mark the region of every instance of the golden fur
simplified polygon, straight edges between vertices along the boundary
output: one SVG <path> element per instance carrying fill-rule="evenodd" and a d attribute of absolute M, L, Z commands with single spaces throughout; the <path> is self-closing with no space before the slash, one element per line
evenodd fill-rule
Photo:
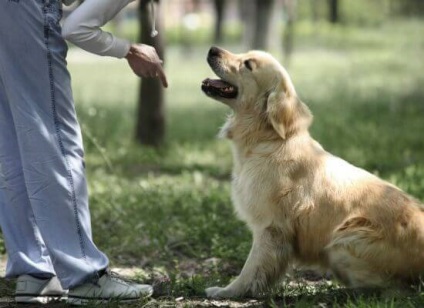
<path fill-rule="evenodd" d="M 233 112 L 222 129 L 221 135 L 232 140 L 234 160 L 232 187 L 232 200 L 238 216 L 247 223 L 253 234 L 253 242 L 250 254 L 239 276 L 226 287 L 212 287 L 205 290 L 209 297 L 222 298 L 258 295 L 279 280 L 291 263 L 317 266 L 331 271 L 338 280 L 350 287 L 380 287 L 417 280 L 424 271 L 424 224 L 423 205 L 393 185 L 328 153 L 309 135 L 308 128 L 312 121 L 312 116 L 307 106 L 298 99 L 293 84 L 286 70 L 268 53 L 256 51 L 236 55 L 222 49 L 214 48 L 207 59 L 218 77 L 238 87 L 238 96 L 233 99 L 212 97 L 230 106 Z"/>

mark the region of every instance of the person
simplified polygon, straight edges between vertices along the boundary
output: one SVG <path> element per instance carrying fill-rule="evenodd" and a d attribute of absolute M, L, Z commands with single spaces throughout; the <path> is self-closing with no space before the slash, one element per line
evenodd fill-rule
<path fill-rule="evenodd" d="M 0 223 L 8 256 L 6 277 L 17 277 L 15 296 L 17 302 L 45 303 L 53 299 L 64 298 L 75 304 L 83 304 L 89 300 L 132 300 L 151 295 L 153 290 L 151 286 L 132 283 L 117 277 L 108 269 L 109 261 L 106 255 L 93 243 L 84 162 L 84 153 L 80 128 L 76 115 L 72 94 L 70 77 L 66 64 L 67 47 L 65 39 L 89 51 L 100 55 L 125 58 L 132 69 L 138 76 L 159 78 L 166 88 L 167 81 L 161 62 L 153 46 L 135 44 L 103 31 L 101 27 L 133 0 L 87 0 L 74 10 L 65 21 L 61 32 L 61 0 L 5 0 L 0 2 Z M 74 0 L 63 0 L 67 5 Z"/>

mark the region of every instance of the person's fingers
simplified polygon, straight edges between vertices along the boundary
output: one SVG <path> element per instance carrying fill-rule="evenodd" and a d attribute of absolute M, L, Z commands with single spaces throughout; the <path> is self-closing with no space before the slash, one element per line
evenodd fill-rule
<path fill-rule="evenodd" d="M 138 77 L 151 78 L 159 78 L 163 86 L 166 88 L 168 87 L 168 81 L 162 66 L 163 61 L 159 58 L 154 48 L 145 48 L 144 52 L 144 56 L 142 55 L 134 57 L 136 58 L 131 58 L 131 57 L 127 59 L 133 71 Z M 149 57 L 151 59 L 145 59 Z M 156 58 L 153 60 L 152 62 L 152 58 Z M 142 60 L 142 62 L 138 61 Z"/>
<path fill-rule="evenodd" d="M 160 65 L 158 65 L 157 76 L 161 81 L 163 86 L 166 88 L 168 87 L 167 77 L 166 76 L 162 66 Z"/>
<path fill-rule="evenodd" d="M 138 75 L 136 76 L 143 77 L 150 77 L 150 71 L 148 71 L 143 68 L 144 69 L 138 69 L 136 73 Z"/>
<path fill-rule="evenodd" d="M 156 75 L 157 67 L 155 64 L 148 62 L 139 66 L 141 72 L 143 77 L 155 77 Z"/>
<path fill-rule="evenodd" d="M 155 71 L 150 71 L 149 73 L 149 77 L 150 77 L 154 78 L 158 76 L 157 72 Z"/>
<path fill-rule="evenodd" d="M 151 55 L 152 62 L 157 63 L 158 63 L 162 64 L 163 62 L 160 58 L 158 54 L 157 53 L 156 49 L 153 48 Z"/>

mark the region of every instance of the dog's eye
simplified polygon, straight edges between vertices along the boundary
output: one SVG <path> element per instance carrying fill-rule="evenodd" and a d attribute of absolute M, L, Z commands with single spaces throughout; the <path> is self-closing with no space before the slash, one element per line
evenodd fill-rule
<path fill-rule="evenodd" d="M 244 66 L 251 71 L 252 71 L 252 65 L 250 60 L 245 60 L 244 62 Z"/>

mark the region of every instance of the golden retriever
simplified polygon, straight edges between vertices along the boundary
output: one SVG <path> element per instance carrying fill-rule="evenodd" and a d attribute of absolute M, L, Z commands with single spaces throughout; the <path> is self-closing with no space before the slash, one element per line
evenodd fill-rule
<path fill-rule="evenodd" d="M 331 271 L 338 280 L 349 287 L 383 287 L 417 281 L 424 272 L 424 206 L 391 184 L 326 152 L 321 145 L 310 136 L 308 129 L 312 121 L 312 115 L 307 106 L 299 100 L 292 82 L 286 70 L 269 54 L 261 51 L 253 51 L 243 54 L 235 54 L 213 46 L 209 52 L 207 60 L 212 69 L 220 79 L 205 79 L 202 84 L 202 89 L 205 94 L 229 106 L 233 112 L 221 130 L 221 135 L 231 140 L 233 149 L 234 163 L 232 183 L 232 199 L 238 216 L 247 223 L 253 234 L 253 244 L 247 260 L 239 276 L 226 287 L 213 287 L 206 289 L 207 297 L 224 298 L 260 295 L 280 279 L 290 264 L 301 264 L 319 267 Z"/>

